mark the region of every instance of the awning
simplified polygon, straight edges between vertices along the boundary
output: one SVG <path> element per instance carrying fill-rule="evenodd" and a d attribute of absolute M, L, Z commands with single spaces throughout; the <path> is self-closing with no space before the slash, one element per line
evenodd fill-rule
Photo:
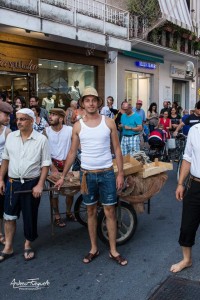
<path fill-rule="evenodd" d="M 192 31 L 194 31 L 190 14 L 186 1 L 187 0 L 158 0 L 159 2 L 160 7 L 162 15 L 163 18 L 179 26 L 189 30 Z"/>
<path fill-rule="evenodd" d="M 152 53 L 142 51 L 138 50 L 134 50 L 130 51 L 122 51 L 122 53 L 123 55 L 131 57 L 145 61 L 155 62 L 160 63 L 164 63 L 164 59 L 163 56 L 159 55 L 156 55 Z"/>

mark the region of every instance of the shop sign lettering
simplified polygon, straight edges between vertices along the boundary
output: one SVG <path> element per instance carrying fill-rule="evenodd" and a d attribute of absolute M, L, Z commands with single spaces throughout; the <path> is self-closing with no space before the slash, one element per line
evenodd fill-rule
<path fill-rule="evenodd" d="M 149 69 L 156 69 L 156 64 L 147 62 L 140 61 L 136 61 L 135 64 L 137 67 Z"/>
<path fill-rule="evenodd" d="M 32 60 L 28 61 L 30 62 L 25 62 L 20 60 L 16 61 L 10 61 L 3 58 L 0 58 L 0 68 L 9 69 L 11 69 L 13 71 L 21 69 L 21 70 L 36 71 L 34 72 L 38 71 L 38 65 L 34 64 Z"/>

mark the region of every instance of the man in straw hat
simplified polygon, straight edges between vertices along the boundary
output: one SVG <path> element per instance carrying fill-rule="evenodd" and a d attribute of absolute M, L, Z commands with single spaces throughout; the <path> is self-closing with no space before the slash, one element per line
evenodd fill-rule
<path fill-rule="evenodd" d="M 17 111 L 16 116 L 16 120 L 19 130 L 11 133 L 7 136 L 3 155 L 2 156 L 3 159 L 1 167 L 0 184 L 0 192 L 3 196 L 5 190 L 5 206 L 4 210 L 5 230 L 5 237 L 6 241 L 5 246 L 2 252 L 0 252 L 0 263 L 13 256 L 14 252 L 13 247 L 13 240 L 16 229 L 16 220 L 20 215 L 20 211 L 22 211 L 23 218 L 25 242 L 24 247 L 24 258 L 26 261 L 31 260 L 36 256 L 30 244 L 38 237 L 37 228 L 37 223 L 38 209 L 45 180 L 46 179 L 51 162 L 48 145 L 47 138 L 43 135 L 33 130 L 34 116 L 34 112 L 26 107 Z M 8 180 L 5 189 L 4 178 L 8 170 Z M 16 191 L 21 192 L 25 190 L 32 190 L 32 193 L 15 193 Z"/>
<path fill-rule="evenodd" d="M 116 235 L 117 229 L 116 225 L 115 204 L 117 203 L 116 186 L 118 190 L 122 189 L 124 181 L 123 166 L 123 160 L 120 147 L 116 126 L 113 120 L 99 114 L 99 110 L 102 105 L 102 101 L 99 97 L 97 91 L 92 87 L 87 87 L 83 92 L 82 97 L 79 101 L 79 105 L 85 109 L 86 114 L 85 118 L 76 122 L 73 128 L 72 139 L 72 144 L 69 153 L 65 162 L 63 173 L 60 180 L 58 180 L 55 186 L 59 188 L 64 184 L 64 179 L 75 159 L 78 148 L 80 143 L 81 149 L 81 190 L 83 197 L 83 203 L 87 206 L 88 220 L 88 227 L 91 244 L 91 248 L 88 254 L 84 257 L 83 262 L 87 264 L 94 260 L 99 254 L 97 243 L 97 207 L 98 197 L 104 208 L 109 238 L 110 250 L 109 255 L 111 259 L 123 266 L 127 264 L 127 260 L 122 257 L 118 252 L 116 248 Z M 111 151 L 110 147 L 111 141 L 115 152 L 118 170 L 118 174 L 116 179 L 114 174 Z"/>
<path fill-rule="evenodd" d="M 46 134 L 48 138 L 49 143 L 52 162 L 51 169 L 52 175 L 56 176 L 63 171 L 64 163 L 68 153 L 71 146 L 72 128 L 73 127 L 64 125 L 64 121 L 66 117 L 65 111 L 60 108 L 54 108 L 50 110 L 49 122 L 50 126 L 45 129 Z M 60 217 L 58 202 L 59 193 L 56 191 L 52 193 L 51 204 L 53 208 L 55 216 L 54 225 L 61 228 L 65 227 L 66 225 L 65 221 Z M 67 208 L 66 217 L 69 220 L 75 220 L 75 216 L 71 213 L 71 209 L 73 201 L 73 196 L 66 196 L 66 204 Z"/>

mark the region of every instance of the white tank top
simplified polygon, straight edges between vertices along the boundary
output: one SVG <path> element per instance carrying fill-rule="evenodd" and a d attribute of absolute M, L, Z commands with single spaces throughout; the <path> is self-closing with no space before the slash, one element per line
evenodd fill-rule
<path fill-rule="evenodd" d="M 69 151 L 71 146 L 72 128 L 73 127 L 69 126 L 63 125 L 62 129 L 58 132 L 52 130 L 51 126 L 45 128 L 46 133 L 48 138 L 50 151 L 51 157 L 52 158 L 59 160 L 65 160 Z"/>
<path fill-rule="evenodd" d="M 92 128 L 87 126 L 82 119 L 80 120 L 81 128 L 79 135 L 81 147 L 81 168 L 88 170 L 94 170 L 108 168 L 113 165 L 110 144 L 110 130 L 106 124 L 105 120 L 105 116 L 102 115 L 101 123 L 97 126 Z"/>
<path fill-rule="evenodd" d="M 2 155 L 4 148 L 6 139 L 5 135 L 6 129 L 8 127 L 4 126 L 3 130 L 0 136 L 0 166 L 2 162 Z"/>

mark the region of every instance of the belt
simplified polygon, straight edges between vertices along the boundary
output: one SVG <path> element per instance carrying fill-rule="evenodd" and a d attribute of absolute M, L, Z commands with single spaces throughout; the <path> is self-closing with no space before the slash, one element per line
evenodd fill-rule
<path fill-rule="evenodd" d="M 101 173 L 107 171 L 113 170 L 113 166 L 110 166 L 112 167 L 102 169 L 92 170 L 88 170 L 82 169 L 80 170 L 84 173 L 83 174 L 81 185 L 81 193 L 84 194 L 88 194 L 88 190 L 87 185 L 86 177 L 88 173 Z"/>
<path fill-rule="evenodd" d="M 38 176 L 39 177 L 29 178 L 13 178 L 9 177 L 9 180 L 12 181 L 21 182 L 25 182 L 37 179 L 38 178 L 40 177 Z"/>
<path fill-rule="evenodd" d="M 132 135 L 122 135 L 125 137 L 130 137 L 137 136 L 139 134 L 136 134 Z"/>
<path fill-rule="evenodd" d="M 200 182 L 200 178 L 196 177 L 192 175 L 190 175 L 190 179 L 197 182 Z"/>

